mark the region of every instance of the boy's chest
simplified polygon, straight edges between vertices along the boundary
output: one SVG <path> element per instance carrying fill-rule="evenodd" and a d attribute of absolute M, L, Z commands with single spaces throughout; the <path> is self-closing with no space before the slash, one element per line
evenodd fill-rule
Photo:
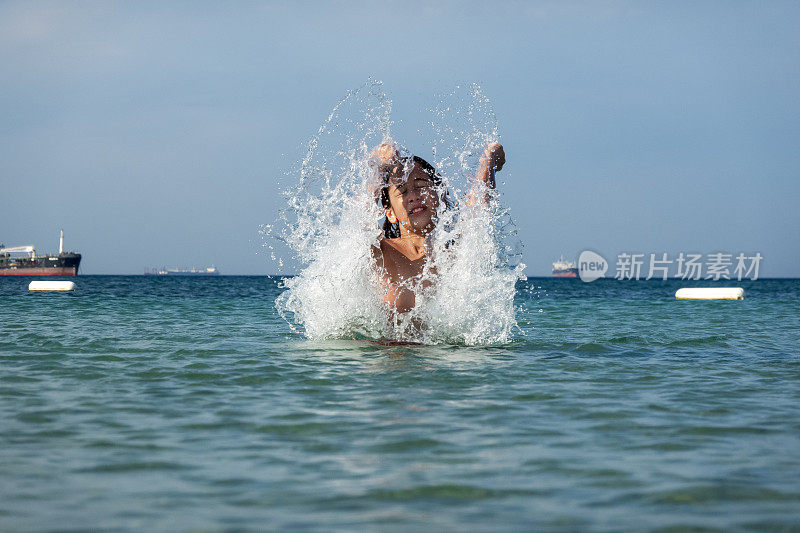
<path fill-rule="evenodd" d="M 389 284 L 386 301 L 391 302 L 398 312 L 407 312 L 415 306 L 416 291 L 430 285 L 430 280 L 422 280 L 422 275 L 428 260 L 425 255 L 413 261 L 401 253 L 394 250 L 389 257 L 385 257 L 384 263 Z M 430 274 L 435 274 L 434 269 L 429 269 Z"/>
<path fill-rule="evenodd" d="M 398 253 L 397 256 L 393 262 L 393 271 L 394 277 L 398 278 L 397 281 L 407 280 L 421 276 L 425 265 L 425 256 L 413 261 Z"/>
<path fill-rule="evenodd" d="M 384 264 L 392 281 L 397 283 L 418 281 L 421 277 L 430 259 L 426 254 L 417 254 L 416 257 L 411 253 L 407 253 L 393 248 L 390 248 L 384 258 Z M 435 274 L 435 269 L 430 269 L 430 274 Z"/>

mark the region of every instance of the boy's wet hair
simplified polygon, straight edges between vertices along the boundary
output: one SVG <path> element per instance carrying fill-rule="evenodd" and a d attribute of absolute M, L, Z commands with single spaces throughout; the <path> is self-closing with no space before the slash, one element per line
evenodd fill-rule
<path fill-rule="evenodd" d="M 391 206 L 389 198 L 389 182 L 395 168 L 399 163 L 393 162 L 381 164 L 378 168 L 378 174 L 381 181 L 381 185 L 378 194 L 379 201 L 384 208 L 388 208 Z M 410 161 L 413 163 L 414 167 L 422 170 L 436 186 L 440 185 L 442 182 L 441 176 L 432 165 L 422 158 L 417 156 L 411 156 L 409 157 L 400 157 L 400 164 L 405 165 Z M 383 230 L 386 238 L 400 238 L 400 229 L 398 223 L 392 223 L 386 218 L 383 224 Z"/>

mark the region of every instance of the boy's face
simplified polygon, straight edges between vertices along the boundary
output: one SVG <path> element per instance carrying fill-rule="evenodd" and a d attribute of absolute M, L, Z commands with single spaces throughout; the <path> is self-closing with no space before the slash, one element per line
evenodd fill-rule
<path fill-rule="evenodd" d="M 420 168 L 416 167 L 409 174 L 407 180 L 403 180 L 402 176 L 393 177 L 390 181 L 388 191 L 390 206 L 387 210 L 387 215 L 393 223 L 391 214 L 405 231 L 419 234 L 423 234 L 432 230 L 435 225 L 437 212 L 439 205 L 439 198 L 431 178 Z"/>

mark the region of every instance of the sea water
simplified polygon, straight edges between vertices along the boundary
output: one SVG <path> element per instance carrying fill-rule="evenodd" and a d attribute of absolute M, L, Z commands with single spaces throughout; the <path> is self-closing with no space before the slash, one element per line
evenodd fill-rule
<path fill-rule="evenodd" d="M 367 530 L 594 531 L 676 529 L 783 531 L 798 528 L 800 517 L 800 280 L 766 280 L 702 285 L 740 285 L 747 291 L 744 301 L 677 301 L 676 288 L 699 282 L 532 279 L 517 281 L 514 297 L 517 328 L 506 342 L 487 345 L 446 344 L 388 347 L 365 340 L 311 340 L 283 320 L 274 305 L 286 280 L 266 277 L 179 278 L 134 276 L 77 276 L 75 293 L 28 293 L 26 279 L 0 278 L 0 531 L 85 530 Z"/>

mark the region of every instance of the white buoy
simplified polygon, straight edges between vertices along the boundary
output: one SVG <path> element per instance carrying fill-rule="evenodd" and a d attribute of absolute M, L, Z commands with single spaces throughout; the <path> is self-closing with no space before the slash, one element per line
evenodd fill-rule
<path fill-rule="evenodd" d="M 732 300 L 740 300 L 744 299 L 744 289 L 737 287 L 724 287 L 702 288 L 680 288 L 675 294 L 676 299 L 707 300 L 725 299 Z"/>
<path fill-rule="evenodd" d="M 28 287 L 29 291 L 73 291 L 75 288 L 75 283 L 71 281 L 58 281 L 38 280 L 36 281 L 31 281 Z"/>

